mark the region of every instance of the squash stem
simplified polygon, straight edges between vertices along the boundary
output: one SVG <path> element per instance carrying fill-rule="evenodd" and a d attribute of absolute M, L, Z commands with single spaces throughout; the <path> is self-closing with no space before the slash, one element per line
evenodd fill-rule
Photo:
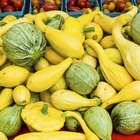
<path fill-rule="evenodd" d="M 94 27 L 87 27 L 89 28 L 85 27 L 83 29 L 83 34 L 90 33 L 91 32 L 95 32 L 95 31 Z"/>
<path fill-rule="evenodd" d="M 48 105 L 46 104 L 44 104 L 41 109 L 41 113 L 44 115 L 47 115 L 48 113 Z"/>

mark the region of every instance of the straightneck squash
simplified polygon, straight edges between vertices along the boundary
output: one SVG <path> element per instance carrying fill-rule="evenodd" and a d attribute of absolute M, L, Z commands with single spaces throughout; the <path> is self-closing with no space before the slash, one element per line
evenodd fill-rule
<path fill-rule="evenodd" d="M 84 134 L 80 132 L 61 131 L 53 131 L 51 132 L 33 132 L 21 134 L 15 137 L 14 140 L 87 140 L 85 134 Z"/>
<path fill-rule="evenodd" d="M 57 108 L 61 110 L 75 110 L 81 108 L 95 106 L 99 105 L 101 103 L 101 99 L 100 99 L 97 97 L 95 97 L 91 99 L 86 98 L 73 91 L 64 89 L 60 90 L 62 89 L 58 90 L 52 93 L 51 96 L 51 100 L 53 105 Z"/>
<path fill-rule="evenodd" d="M 53 49 L 58 53 L 64 57 L 79 58 L 81 58 L 84 54 L 84 48 L 82 44 L 78 39 L 67 33 L 61 30 L 55 29 L 48 26 L 46 26 L 45 35 L 46 38 Z"/>
<path fill-rule="evenodd" d="M 48 89 L 56 83 L 61 77 L 67 69 L 72 63 L 72 58 L 67 58 L 60 63 L 56 65 L 52 65 L 43 69 L 40 70 L 34 73 L 30 76 L 29 77 L 27 81 L 27 84 L 26 85 L 28 89 L 34 92 L 40 92 L 44 91 Z"/>
<path fill-rule="evenodd" d="M 45 131 L 43 132 L 51 131 L 60 130 L 64 125 L 65 119 L 66 118 L 62 116 L 62 114 L 63 112 L 53 107 L 48 105 L 48 103 L 42 101 L 38 101 L 38 102 L 27 104 L 23 109 L 21 113 L 21 116 L 23 120 L 26 124 L 27 125 L 37 131 Z"/>
<path fill-rule="evenodd" d="M 128 40 L 123 36 L 121 31 L 124 25 L 125 25 L 132 19 L 130 15 L 121 15 L 116 21 L 113 28 L 112 34 L 116 45 L 120 52 L 125 66 L 127 70 L 132 76 L 134 79 L 139 80 L 140 80 L 140 60 L 139 62 L 140 58 L 140 46 L 132 41 Z"/>
<path fill-rule="evenodd" d="M 106 33 L 111 34 L 112 34 L 112 29 L 114 25 L 116 20 L 120 15 L 115 17 L 110 17 L 106 15 L 102 16 L 98 15 L 96 15 L 94 19 L 94 22 L 99 24 Z M 138 10 L 137 6 L 132 5 L 131 8 L 131 10 L 123 14 L 124 15 L 129 14 L 133 17 L 137 14 Z"/>
<path fill-rule="evenodd" d="M 106 108 L 111 105 L 114 104 L 124 101 L 129 100 L 134 101 L 132 100 L 136 100 L 140 98 L 140 81 L 134 81 L 130 83 L 123 88 L 115 95 L 109 99 L 107 100 L 102 104 L 100 105 L 104 108 Z"/>
<path fill-rule="evenodd" d="M 90 130 L 81 116 L 75 112 L 71 111 L 65 111 L 64 114 L 65 117 L 75 117 L 73 118 L 77 119 L 81 126 L 86 136 L 87 140 L 99 140 L 99 138 L 94 132 Z"/>
<path fill-rule="evenodd" d="M 100 44 L 95 41 L 91 39 L 87 39 L 85 42 L 85 44 L 89 45 L 92 49 L 94 49 L 97 54 L 100 66 L 100 68 L 105 79 L 105 80 L 117 90 L 119 91 L 121 89 L 128 84 L 133 81 L 133 79 L 124 67 L 115 63 L 108 58 Z"/>

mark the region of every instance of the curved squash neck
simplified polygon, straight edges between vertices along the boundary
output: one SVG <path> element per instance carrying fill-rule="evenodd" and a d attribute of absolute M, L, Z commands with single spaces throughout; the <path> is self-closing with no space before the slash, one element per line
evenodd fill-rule
<path fill-rule="evenodd" d="M 85 44 L 89 45 L 96 53 L 98 57 L 98 59 L 102 60 L 102 57 L 104 59 L 108 59 L 108 58 L 105 53 L 101 45 L 95 41 L 91 39 L 87 39 L 85 42 Z"/>
<path fill-rule="evenodd" d="M 129 45 L 129 43 L 130 41 L 124 38 L 123 34 L 122 36 L 122 29 L 123 25 L 118 22 L 116 23 L 115 24 L 112 31 L 113 38 L 116 45 L 119 50 L 122 51 L 128 47 Z"/>
<path fill-rule="evenodd" d="M 81 116 L 74 112 L 70 111 L 65 111 L 64 113 L 66 117 L 73 117 L 77 119 L 81 126 L 87 138 L 87 140 L 99 140 L 99 138 L 93 133 L 95 132 L 93 132 L 89 129 L 84 121 L 81 117 Z"/>

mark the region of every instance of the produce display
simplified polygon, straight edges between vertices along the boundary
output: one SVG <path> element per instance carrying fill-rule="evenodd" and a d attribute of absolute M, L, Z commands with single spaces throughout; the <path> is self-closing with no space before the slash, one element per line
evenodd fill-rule
<path fill-rule="evenodd" d="M 108 16 L 104 12 L 97 9 L 91 10 L 89 5 L 80 16 L 76 17 L 72 16 L 58 8 L 53 10 L 45 11 L 38 10 L 38 13 L 29 13 L 19 18 L 13 15 L 8 15 L 0 20 L 0 140 L 59 140 L 114 140 L 113 135 L 114 131 L 123 136 L 129 136 L 140 133 L 140 54 L 139 33 L 140 13 L 138 13 L 138 7 L 134 5 L 130 5 L 129 10 L 115 17 Z M 26 127 L 26 132 L 20 133 L 23 127 Z M 38 1 L 33 0 L 34 4 L 39 6 Z M 48 3 L 47 0 L 43 3 Z M 85 2 L 87 0 L 78 2 Z"/>
<path fill-rule="evenodd" d="M 11 12 L 20 11 L 21 10 L 23 5 L 23 1 L 21 0 L 0 0 L 0 11 L 3 12 Z"/>

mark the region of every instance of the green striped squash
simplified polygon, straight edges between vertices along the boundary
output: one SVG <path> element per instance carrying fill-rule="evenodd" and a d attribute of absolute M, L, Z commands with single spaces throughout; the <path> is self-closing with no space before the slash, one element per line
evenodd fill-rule
<path fill-rule="evenodd" d="M 118 104 L 113 108 L 111 112 L 111 116 L 113 124 L 114 129 L 119 132 L 123 134 L 128 135 L 133 134 L 139 131 L 140 129 L 140 105 L 134 102 L 130 101 L 124 101 Z"/>
<path fill-rule="evenodd" d="M 100 80 L 100 77 L 96 69 L 95 69 L 91 66 L 85 63 L 80 62 L 76 62 L 74 63 L 70 66 L 66 72 L 65 76 L 66 78 L 66 82 L 70 89 L 82 95 L 86 95 L 90 93 L 91 93 L 92 90 L 95 89 L 95 88 Z"/>
<path fill-rule="evenodd" d="M 21 111 L 23 107 L 16 104 L 15 105 L 7 107 L 0 111 L 0 131 L 2 132 L 8 137 L 12 136 L 18 133 L 20 130 L 22 126 Z"/>
<path fill-rule="evenodd" d="M 18 23 L 10 28 L 3 36 L 3 43 L 2 45 L 6 55 L 9 60 L 13 63 L 20 66 L 31 66 L 35 64 L 43 55 L 45 51 L 46 45 L 46 40 L 44 36 L 37 26 L 33 25 L 35 24 L 27 23 Z"/>

